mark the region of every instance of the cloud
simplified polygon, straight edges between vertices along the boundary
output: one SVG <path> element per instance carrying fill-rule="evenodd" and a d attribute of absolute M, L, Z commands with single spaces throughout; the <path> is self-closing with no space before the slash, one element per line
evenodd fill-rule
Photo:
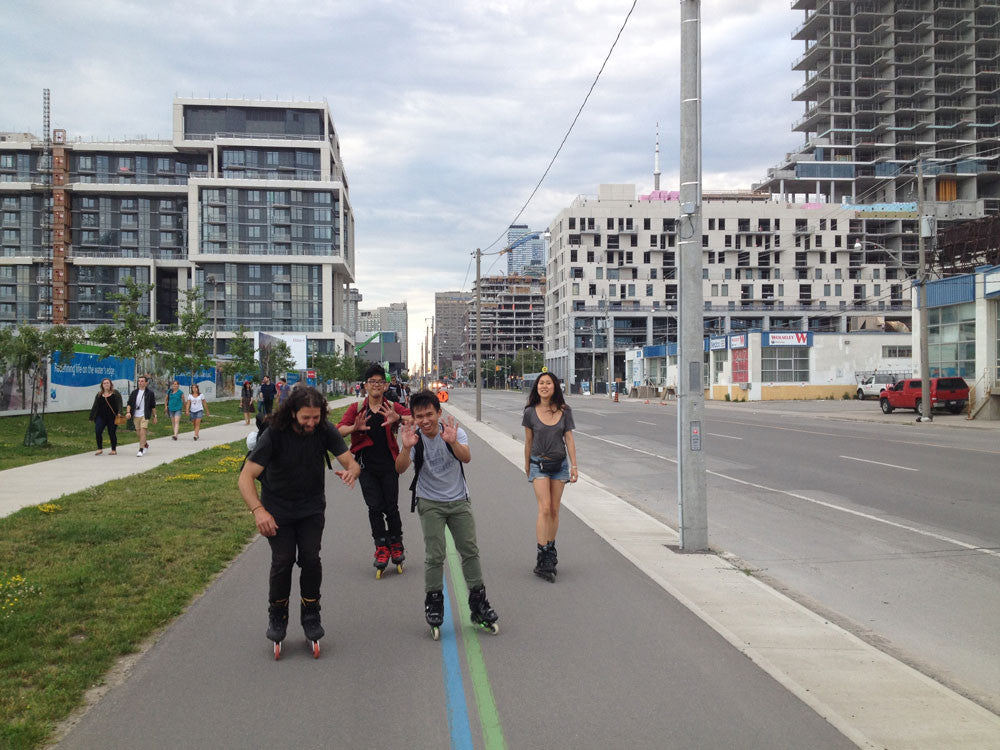
<path fill-rule="evenodd" d="M 522 207 L 564 137 L 631 5 L 627 0 L 446 0 L 418 3 L 393 0 L 166 2 L 40 0 L 6 16 L 0 35 L 3 106 L 0 129 L 41 131 L 41 87 L 52 88 L 53 122 L 74 137 L 171 137 L 173 95 L 328 100 L 338 132 L 357 220 L 357 283 L 368 307 L 406 300 L 416 329 L 433 311 L 433 292 L 469 286 L 469 253 L 497 238 Z M 578 194 L 595 194 L 601 182 L 636 182 L 641 192 L 651 188 L 655 127 L 659 121 L 664 188 L 676 185 L 679 142 L 679 4 L 639 1 L 585 108 L 546 179 L 520 219 L 540 230 Z M 746 188 L 801 140 L 789 127 L 802 108 L 789 98 L 803 75 L 790 69 L 799 47 L 789 39 L 799 17 L 774 0 L 719 0 L 703 5 L 704 189 Z"/>

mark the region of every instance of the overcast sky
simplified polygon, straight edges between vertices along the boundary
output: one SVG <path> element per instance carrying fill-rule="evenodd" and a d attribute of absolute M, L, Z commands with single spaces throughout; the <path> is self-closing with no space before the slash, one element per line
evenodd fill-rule
<path fill-rule="evenodd" d="M 357 285 L 367 308 L 405 300 L 409 305 L 411 369 L 438 290 L 471 289 L 473 249 L 493 244 L 521 208 L 563 138 L 631 6 L 632 0 L 321 0 L 170 2 L 162 1 L 0 0 L 0 129 L 41 133 L 41 89 L 51 88 L 53 126 L 67 129 L 70 138 L 170 137 L 174 95 L 327 100 L 339 135 L 356 219 Z M 642 193 L 651 189 L 656 122 L 660 123 L 662 189 L 678 189 L 679 1 L 639 0 L 613 55 L 555 165 L 519 221 L 540 230 L 578 194 L 596 194 L 599 183 L 635 183 Z M 804 77 L 790 68 L 802 45 L 789 39 L 802 17 L 786 0 L 703 0 L 703 189 L 747 188 L 803 140 L 790 127 L 803 109 L 789 98 Z M 505 271 L 505 260 L 483 268 Z"/>

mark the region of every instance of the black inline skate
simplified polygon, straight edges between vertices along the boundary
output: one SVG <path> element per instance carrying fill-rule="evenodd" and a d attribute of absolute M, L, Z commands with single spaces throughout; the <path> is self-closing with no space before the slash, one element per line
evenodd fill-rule
<path fill-rule="evenodd" d="M 537 559 L 534 573 L 538 576 L 550 582 L 554 582 L 556 574 L 555 565 L 555 550 L 553 541 L 543 545 L 537 544 Z"/>
<path fill-rule="evenodd" d="M 401 538 L 397 537 L 390 540 L 389 549 L 391 562 L 396 568 L 397 573 L 403 573 L 404 568 L 402 563 L 405 561 L 405 555 L 404 548 L 402 544 Z"/>
<path fill-rule="evenodd" d="M 373 565 L 376 569 L 376 579 L 381 579 L 389 563 L 391 554 L 386 538 L 380 538 L 375 540 L 375 549 Z"/>
<path fill-rule="evenodd" d="M 499 633 L 499 626 L 497 625 L 498 615 L 492 608 L 487 598 L 484 585 L 480 585 L 470 590 L 469 595 L 469 605 L 472 623 L 477 626 L 494 634 Z"/>
<path fill-rule="evenodd" d="M 444 597 L 442 591 L 432 591 L 426 593 L 425 602 L 425 617 L 428 624 L 431 628 L 431 633 L 433 640 L 437 641 L 440 637 L 440 628 L 443 623 L 444 615 Z"/>
<path fill-rule="evenodd" d="M 269 640 L 273 642 L 273 651 L 275 660 L 279 659 L 281 654 L 282 642 L 286 636 L 288 617 L 288 600 L 281 600 L 283 601 L 271 602 L 268 609 L 268 625 L 266 636 Z"/>
<path fill-rule="evenodd" d="M 314 658 L 319 658 L 320 652 L 320 647 L 318 641 L 326 634 L 321 624 L 320 611 L 320 607 L 318 599 L 311 600 L 302 598 L 301 605 L 301 622 L 305 636 L 310 642 L 311 648 Z"/>

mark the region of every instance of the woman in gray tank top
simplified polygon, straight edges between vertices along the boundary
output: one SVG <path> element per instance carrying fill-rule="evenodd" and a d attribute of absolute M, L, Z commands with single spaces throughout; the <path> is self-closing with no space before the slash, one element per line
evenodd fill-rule
<path fill-rule="evenodd" d="M 530 392 L 522 421 L 525 431 L 525 473 L 533 487 L 538 505 L 536 526 L 537 558 L 534 574 L 551 582 L 555 580 L 557 561 L 555 543 L 560 505 L 565 483 L 578 481 L 578 473 L 575 446 L 572 431 L 575 427 L 571 408 L 565 402 L 558 378 L 550 373 L 543 373 L 535 381 Z"/>

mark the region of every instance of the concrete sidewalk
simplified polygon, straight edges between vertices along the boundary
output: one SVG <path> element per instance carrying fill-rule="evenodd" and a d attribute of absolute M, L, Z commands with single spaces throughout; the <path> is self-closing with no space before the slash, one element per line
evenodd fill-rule
<path fill-rule="evenodd" d="M 62 496 L 118 479 L 147 471 L 155 467 L 198 452 L 245 438 L 256 426 L 246 426 L 241 420 L 229 424 L 201 429 L 199 441 L 194 441 L 192 433 L 182 433 L 175 442 L 168 436 L 150 440 L 150 449 L 142 458 L 135 457 L 135 444 L 127 446 L 114 457 L 106 453 L 97 457 L 91 449 L 79 454 L 0 471 L 0 518 L 25 507 L 53 501 Z M 329 402 L 332 409 L 351 404 L 355 399 L 346 397 Z"/>

